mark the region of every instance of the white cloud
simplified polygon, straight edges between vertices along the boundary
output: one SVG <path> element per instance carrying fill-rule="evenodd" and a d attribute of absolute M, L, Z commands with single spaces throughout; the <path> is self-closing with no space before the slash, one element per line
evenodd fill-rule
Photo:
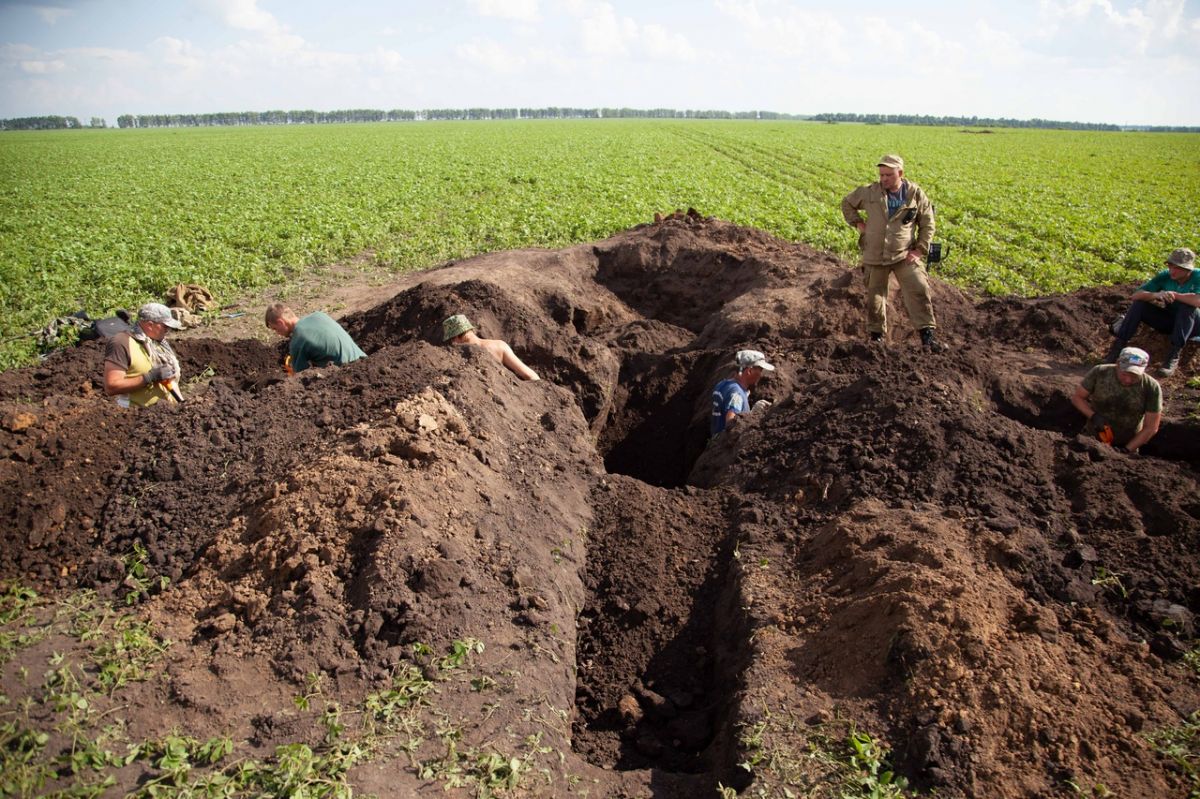
<path fill-rule="evenodd" d="M 20 67 L 23 72 L 32 75 L 44 75 L 64 72 L 68 69 L 66 63 L 60 59 L 52 60 L 38 60 L 24 61 L 20 62 Z"/>
<path fill-rule="evenodd" d="M 836 15 L 827 11 L 802 9 L 772 0 L 766 0 L 761 4 L 756 0 L 717 0 L 715 8 L 741 25 L 745 41 L 757 50 L 766 50 L 783 57 L 813 63 L 845 63 L 851 60 L 851 51 L 845 27 Z M 878 41 L 888 31 L 888 26 L 881 20 L 873 18 L 877 24 L 872 24 L 871 18 L 860 35 L 871 41 Z"/>
<path fill-rule="evenodd" d="M 581 38 L 584 52 L 590 55 L 601 56 L 622 56 L 628 53 L 627 40 L 636 35 L 636 24 L 628 18 L 619 18 L 611 5 L 607 3 L 597 3 L 587 9 L 581 23 Z"/>
<path fill-rule="evenodd" d="M 1010 33 L 993 27 L 985 20 L 977 20 L 975 27 L 975 40 L 972 53 L 988 62 L 991 66 L 999 68 L 1016 68 L 1024 64 L 1029 60 L 1029 56 L 1018 39 Z"/>
<path fill-rule="evenodd" d="M 470 0 L 471 7 L 481 16 L 515 20 L 525 22 L 537 22 L 540 18 L 538 0 Z"/>
<path fill-rule="evenodd" d="M 280 24 L 273 15 L 257 7 L 257 0 L 202 0 L 202 4 L 213 10 L 226 25 L 239 30 L 269 33 L 280 28 Z"/>
<path fill-rule="evenodd" d="M 640 24 L 632 18 L 618 15 L 611 3 L 588 0 L 569 0 L 565 7 L 579 19 L 579 34 L 583 53 L 590 56 L 605 58 L 628 57 L 644 57 L 658 60 L 689 61 L 696 59 L 697 51 L 683 34 L 671 31 L 658 24 Z"/>
<path fill-rule="evenodd" d="M 204 63 L 204 53 L 190 43 L 173 37 L 164 36 L 153 41 L 149 47 L 149 52 L 156 57 L 163 63 L 173 67 L 191 71 L 199 69 Z"/>
<path fill-rule="evenodd" d="M 48 25 L 54 25 L 61 19 L 72 14 L 70 9 L 53 6 L 34 6 L 32 10 Z"/>
<path fill-rule="evenodd" d="M 363 60 L 365 64 L 373 69 L 385 72 L 396 72 L 409 67 L 407 59 L 399 51 L 383 48 L 377 48 L 365 56 Z"/>
<path fill-rule="evenodd" d="M 22 44 L 5 43 L 0 45 L 0 62 L 14 62 L 26 59 L 32 59 L 40 56 L 40 51 L 30 45 Z"/>
<path fill-rule="evenodd" d="M 147 60 L 144 55 L 138 52 L 124 49 L 96 47 L 68 48 L 58 53 L 77 68 L 86 69 L 90 66 L 79 62 L 97 62 L 101 65 L 125 69 L 141 69 L 147 66 Z"/>
<path fill-rule="evenodd" d="M 270 13 L 257 7 L 258 0 L 200 0 L 202 5 L 212 10 L 224 24 L 232 28 L 259 34 L 263 42 L 277 52 L 295 51 L 301 49 L 305 43 L 303 38 L 289 33 L 287 27 L 281 23 Z"/>
<path fill-rule="evenodd" d="M 482 66 L 490 71 L 509 74 L 517 72 L 525 66 L 524 58 L 510 51 L 492 40 L 477 39 L 467 43 L 458 45 L 455 50 L 456 54 L 464 60 Z"/>
<path fill-rule="evenodd" d="M 1185 0 L 1143 0 L 1136 2 L 1124 13 L 1108 0 L 1039 0 L 1040 27 L 1036 33 L 1041 39 L 1071 42 L 1089 42 L 1093 48 L 1116 47 L 1142 55 L 1164 42 L 1179 42 L 1189 27 L 1195 29 L 1200 19 L 1185 20 Z"/>
<path fill-rule="evenodd" d="M 652 24 L 643 26 L 640 33 L 640 38 L 647 54 L 652 57 L 664 60 L 689 61 L 694 60 L 697 56 L 697 52 L 684 35 L 671 32 L 661 26 Z"/>

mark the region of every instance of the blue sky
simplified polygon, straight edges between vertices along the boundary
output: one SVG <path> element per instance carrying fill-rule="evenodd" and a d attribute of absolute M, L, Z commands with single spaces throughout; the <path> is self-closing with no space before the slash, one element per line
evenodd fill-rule
<path fill-rule="evenodd" d="M 115 121 L 119 114 L 291 109 L 559 106 L 612 106 L 781 111 L 786 113 L 867 112 L 1061 119 L 1126 124 L 1200 125 L 1200 0 L 1016 0 L 953 3 L 916 0 L 821 3 L 802 0 L 392 0 L 155 0 L 59 0 L 45 3 L 0 1 L 0 118 L 58 114 Z"/>

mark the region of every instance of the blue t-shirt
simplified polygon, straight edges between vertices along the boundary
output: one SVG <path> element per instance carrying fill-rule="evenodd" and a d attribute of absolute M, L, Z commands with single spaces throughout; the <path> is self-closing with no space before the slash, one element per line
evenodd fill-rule
<path fill-rule="evenodd" d="M 1153 292 L 1170 291 L 1181 293 L 1191 293 L 1200 294 L 1200 269 L 1193 269 L 1188 277 L 1181 285 L 1170 278 L 1170 269 L 1164 269 L 1140 287 L 1141 291 Z"/>
<path fill-rule="evenodd" d="M 734 379 L 726 379 L 718 384 L 712 392 L 712 413 L 710 421 L 710 437 L 724 431 L 726 423 L 725 419 L 726 413 L 731 412 L 739 415 L 746 412 L 749 406 L 748 392 Z"/>
<path fill-rule="evenodd" d="M 900 188 L 895 192 L 886 192 L 887 212 L 889 218 L 895 214 L 897 210 L 905 204 L 907 191 L 907 181 L 902 181 Z"/>

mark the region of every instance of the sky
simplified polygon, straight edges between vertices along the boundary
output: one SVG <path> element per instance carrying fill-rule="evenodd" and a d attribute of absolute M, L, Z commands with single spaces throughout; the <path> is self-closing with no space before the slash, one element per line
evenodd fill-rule
<path fill-rule="evenodd" d="M 523 107 L 545 106 L 760 110 L 797 114 L 840 112 L 1031 118 L 1137 125 L 1200 125 L 1200 0 L 907 0 L 840 2 L 797 0 L 251 0 L 0 0 L 0 118 L 55 115 L 104 118 L 112 126 L 119 115 L 285 109 Z"/>

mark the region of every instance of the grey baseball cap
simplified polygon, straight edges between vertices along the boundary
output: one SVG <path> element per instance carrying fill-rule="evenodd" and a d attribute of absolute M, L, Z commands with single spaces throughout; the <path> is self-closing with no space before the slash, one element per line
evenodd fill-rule
<path fill-rule="evenodd" d="M 138 314 L 138 320 L 143 321 L 154 322 L 162 324 L 171 329 L 182 329 L 182 324 L 176 320 L 167 306 L 159 303 L 147 303 L 140 307 Z"/>
<path fill-rule="evenodd" d="M 744 350 L 736 352 L 735 361 L 739 371 L 754 367 L 758 367 L 766 371 L 774 371 L 775 367 L 767 361 L 765 355 L 761 352 L 753 350 Z"/>
<path fill-rule="evenodd" d="M 1150 360 L 1148 353 L 1139 348 L 1131 347 L 1127 347 L 1121 350 L 1118 360 L 1118 370 L 1140 375 L 1144 374 Z"/>

